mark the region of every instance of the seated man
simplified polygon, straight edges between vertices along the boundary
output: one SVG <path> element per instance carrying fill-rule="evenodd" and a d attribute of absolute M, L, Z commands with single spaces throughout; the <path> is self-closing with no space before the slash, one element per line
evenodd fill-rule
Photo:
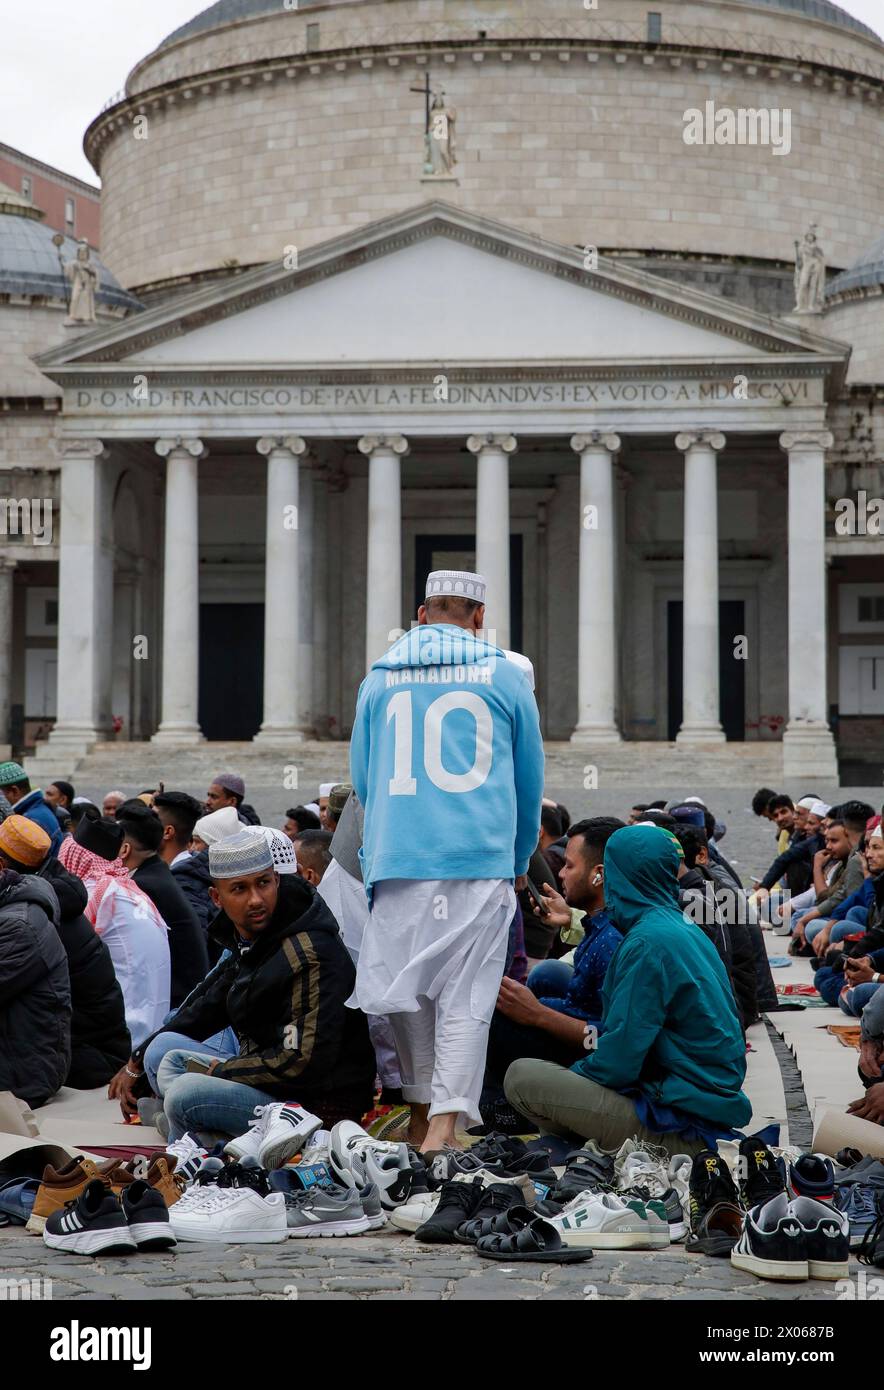
<path fill-rule="evenodd" d="M 832 914 L 844 901 L 853 896 L 862 885 L 864 874 L 864 867 L 859 848 L 867 822 L 875 813 L 868 803 L 848 802 L 841 807 L 839 816 L 831 820 L 825 832 L 825 842 L 830 861 L 835 864 L 835 873 L 829 878 L 824 892 L 820 893 L 820 885 L 815 874 L 816 902 L 796 923 L 794 937 L 796 941 L 813 945 L 818 958 L 823 956 L 832 936 Z M 849 933 L 845 927 L 839 930 L 839 939 Z"/>
<path fill-rule="evenodd" d="M 727 973 L 711 941 L 677 910 L 677 871 L 682 852 L 674 836 L 653 826 L 639 825 L 618 830 L 609 840 L 603 857 L 607 913 L 624 936 L 606 977 L 602 1026 L 596 1049 L 567 1069 L 531 1058 L 514 1062 L 506 1073 L 505 1090 L 509 1102 L 543 1132 L 594 1139 L 601 1148 L 613 1152 L 628 1138 L 653 1143 L 673 1153 L 693 1153 L 748 1122 L 752 1107 L 741 1089 L 746 1070 L 745 1046 Z"/>
<path fill-rule="evenodd" d="M 864 1097 L 852 1103 L 847 1112 L 884 1126 L 884 990 L 879 989 L 863 1009 L 861 1027 L 860 1077 L 866 1089 Z"/>
<path fill-rule="evenodd" d="M 211 931 L 230 953 L 190 995 L 169 1025 L 175 1034 L 194 1039 L 188 1048 L 179 1046 L 166 1053 L 158 1067 L 157 1088 L 163 1098 L 170 1140 L 178 1139 L 187 1131 L 230 1137 L 244 1133 L 256 1107 L 285 1100 L 297 1101 L 320 1116 L 327 1127 L 344 1118 L 359 1120 L 371 1106 L 375 1066 L 364 1015 L 344 1007 L 354 985 L 355 971 L 329 909 L 297 874 L 278 878 L 267 839 L 259 829 L 248 828 L 210 847 L 211 898 L 220 910 Z M 110 1094 L 119 1098 L 125 1114 L 136 1109 L 132 1083 L 143 1070 L 145 1050 L 167 1030 L 161 1030 L 140 1047 L 111 1085 Z M 202 1042 L 230 1025 L 241 1043 L 237 1054 L 223 1059 Z"/>
<path fill-rule="evenodd" d="M 0 866 L 0 1092 L 9 1092 L 35 1108 L 47 1102 L 65 1082 L 71 1058 L 71 995 L 67 958 L 58 933 L 59 903 L 49 884 Z M 48 835 L 43 842 L 48 853 Z"/>
<path fill-rule="evenodd" d="M 486 1081 L 501 1084 L 511 1062 L 523 1057 L 540 1058 L 567 1065 L 583 1056 L 587 1025 L 598 1028 L 602 1014 L 602 990 L 610 962 L 623 938 L 606 913 L 603 862 L 606 841 L 624 824 L 618 819 L 601 817 L 578 822 L 569 831 L 561 876 L 565 900 L 551 889 L 544 894 L 550 906 L 549 922 L 557 927 L 569 926 L 573 917 L 568 907 L 581 909 L 584 935 L 574 953 L 573 968 L 560 961 L 541 962 L 529 975 L 526 987 L 504 977 L 490 1028 Z"/>
<path fill-rule="evenodd" d="M 58 900 L 59 912 L 56 928 L 67 958 L 72 1005 L 70 1065 L 63 1084 L 76 1089 L 91 1089 L 108 1083 L 132 1050 L 126 1022 L 124 1002 L 109 951 L 85 915 L 88 893 L 81 880 L 68 872 L 52 854 L 49 836 L 34 822 L 14 814 L 0 824 L 0 869 L 9 868 L 27 878 L 47 882 Z"/>
<path fill-rule="evenodd" d="M 18 762 L 0 762 L 0 788 L 6 801 L 13 807 L 16 814 L 24 816 L 39 825 L 50 837 L 52 855 L 57 854 L 63 838 L 63 833 L 52 807 L 46 801 L 41 789 L 33 789 L 23 767 Z"/>

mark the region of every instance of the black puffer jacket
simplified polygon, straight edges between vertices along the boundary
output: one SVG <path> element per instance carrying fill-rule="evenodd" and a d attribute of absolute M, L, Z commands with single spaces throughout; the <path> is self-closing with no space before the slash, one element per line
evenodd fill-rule
<path fill-rule="evenodd" d="M 300 876 L 286 875 L 280 879 L 277 907 L 269 923 L 245 954 L 239 950 L 239 939 L 226 914 L 220 913 L 212 929 L 218 943 L 232 951 L 231 956 L 190 994 L 174 1017 L 169 1029 L 201 1041 L 227 1026 L 234 1027 L 240 1042 L 240 1053 L 214 1070 L 213 1075 L 253 1086 L 281 1100 L 297 1100 L 322 1115 L 322 1096 L 338 1092 L 361 1092 L 367 1108 L 370 1104 L 376 1066 L 364 1013 L 344 1006 L 355 985 L 355 967 L 341 939 L 337 924 L 326 904 Z M 146 1039 L 133 1055 L 140 1060 L 148 1043 Z"/>
<path fill-rule="evenodd" d="M 10 1091 L 33 1107 L 46 1103 L 64 1083 L 70 1063 L 71 995 L 67 959 L 58 933 L 59 907 L 55 893 L 45 881 L 7 871 L 0 874 L 0 1091 Z"/>
<path fill-rule="evenodd" d="M 91 1089 L 106 1084 L 126 1062 L 131 1052 L 131 1041 L 125 1018 L 124 1000 L 108 949 L 84 914 L 88 893 L 81 880 L 67 871 L 57 859 L 48 859 L 36 878 L 48 882 L 56 893 L 60 910 L 58 930 L 68 961 L 73 1013 L 71 1024 L 71 1063 L 65 1084 L 77 1089 Z"/>
<path fill-rule="evenodd" d="M 218 910 L 211 901 L 209 894 L 211 883 L 209 871 L 209 850 L 203 850 L 190 856 L 171 867 L 172 874 L 186 899 L 198 917 L 203 932 L 208 936 L 209 928 L 217 914 Z M 212 940 L 208 939 L 210 962 L 214 964 L 219 952 Z"/>

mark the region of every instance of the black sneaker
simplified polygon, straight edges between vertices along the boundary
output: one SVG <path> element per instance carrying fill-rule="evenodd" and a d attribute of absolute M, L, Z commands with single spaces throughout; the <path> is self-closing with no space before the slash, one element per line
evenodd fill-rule
<path fill-rule="evenodd" d="M 689 1186 L 690 1228 L 684 1247 L 689 1252 L 727 1258 L 740 1236 L 743 1222 L 738 1192 L 728 1167 L 718 1154 L 710 1150 L 704 1150 L 694 1157 Z"/>
<path fill-rule="evenodd" d="M 47 1217 L 43 1233 L 44 1243 L 50 1248 L 78 1254 L 93 1256 L 130 1253 L 136 1249 L 136 1241 L 130 1229 L 119 1198 L 110 1191 L 99 1178 L 88 1183 L 81 1195 Z"/>
<path fill-rule="evenodd" d="M 509 1183 L 491 1184 L 485 1188 L 481 1198 L 470 1219 L 461 1224 L 454 1232 L 454 1241 L 466 1245 L 475 1245 L 480 1235 L 489 1234 L 491 1222 L 498 1216 L 516 1206 L 524 1205 L 525 1194 L 519 1187 Z"/>
<path fill-rule="evenodd" d="M 178 1244 L 170 1225 L 169 1210 L 161 1193 L 143 1181 L 137 1180 L 124 1188 L 121 1195 L 121 1205 L 129 1226 L 129 1230 L 139 1250 L 151 1251 L 170 1249 Z"/>
<path fill-rule="evenodd" d="M 789 1186 L 792 1194 L 796 1197 L 808 1197 L 820 1201 L 833 1202 L 835 1194 L 835 1181 L 833 1165 L 829 1159 L 813 1154 L 803 1154 L 790 1165 L 790 1177 Z"/>
<path fill-rule="evenodd" d="M 747 1210 L 765 1204 L 787 1188 L 785 1164 L 781 1158 L 777 1158 L 763 1141 L 756 1138 L 750 1138 L 740 1143 L 739 1152 L 740 1195 Z"/>
<path fill-rule="evenodd" d="M 263 1197 L 269 1195 L 271 1190 L 267 1171 L 252 1158 L 248 1156 L 241 1161 L 228 1162 L 217 1176 L 217 1186 L 224 1188 L 250 1188 Z"/>
<path fill-rule="evenodd" d="M 742 1233 L 737 1243 L 730 1253 L 731 1266 L 762 1278 L 779 1281 L 801 1281 L 810 1278 L 806 1232 L 792 1211 L 788 1193 L 782 1192 L 766 1204 L 746 1213 Z"/>
<path fill-rule="evenodd" d="M 810 1278 L 835 1281 L 848 1277 L 850 1243 L 848 1218 L 834 1208 L 831 1202 L 824 1202 L 805 1197 L 797 1197 L 790 1202 L 790 1215 L 800 1223 L 805 1237 Z"/>
<path fill-rule="evenodd" d="M 534 1125 L 517 1111 L 505 1100 L 496 1100 L 485 1104 L 480 1104 L 481 1125 L 466 1131 L 471 1135 L 488 1136 L 493 1134 L 511 1137 L 539 1132 Z"/>
<path fill-rule="evenodd" d="M 401 1171 L 393 1185 L 385 1191 L 385 1199 L 388 1207 L 399 1206 L 430 1192 L 430 1186 L 428 1170 L 421 1156 L 413 1150 L 408 1149 L 409 1168 Z"/>
<path fill-rule="evenodd" d="M 568 1155 L 564 1172 L 551 1189 L 549 1195 L 551 1199 L 565 1204 L 586 1191 L 600 1192 L 616 1190 L 613 1155 L 600 1156 L 583 1148 Z"/>
<path fill-rule="evenodd" d="M 460 1177 L 444 1182 L 437 1207 L 431 1216 L 415 1232 L 415 1239 L 425 1243 L 456 1243 L 455 1231 L 472 1217 L 484 1196 L 485 1189 L 480 1181 Z"/>

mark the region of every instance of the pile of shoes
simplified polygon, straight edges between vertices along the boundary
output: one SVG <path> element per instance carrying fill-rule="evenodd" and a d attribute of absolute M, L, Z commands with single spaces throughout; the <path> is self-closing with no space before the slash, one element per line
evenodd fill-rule
<path fill-rule="evenodd" d="M 816 1154 L 800 1154 L 787 1164 L 758 1140 L 745 1140 L 739 1147 L 742 1204 L 745 1208 L 741 1231 L 730 1253 L 731 1265 L 759 1278 L 791 1283 L 807 1279 L 839 1280 L 848 1276 L 851 1233 L 848 1216 L 835 1205 L 835 1169 L 829 1158 Z"/>
<path fill-rule="evenodd" d="M 88 1158 L 75 1158 L 58 1170 L 47 1166 L 35 1195 L 25 1229 L 41 1236 L 49 1248 L 76 1254 L 97 1255 L 142 1250 L 166 1250 L 176 1244 L 169 1213 L 182 1197 L 186 1181 L 177 1173 L 175 1156 L 157 1155 L 147 1165 L 146 1160 L 133 1160 L 127 1163 L 114 1159 L 98 1164 Z"/>
<path fill-rule="evenodd" d="M 835 1179 L 835 1207 L 848 1218 L 851 1250 L 860 1251 L 872 1229 L 884 1220 L 884 1163 L 879 1159 L 865 1157 L 854 1151 L 842 1151 L 838 1156 L 840 1167 Z"/>

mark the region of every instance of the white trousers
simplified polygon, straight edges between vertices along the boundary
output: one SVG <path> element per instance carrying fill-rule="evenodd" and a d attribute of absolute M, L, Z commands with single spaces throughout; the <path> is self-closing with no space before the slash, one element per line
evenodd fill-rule
<path fill-rule="evenodd" d="M 356 990 L 350 1002 L 368 1012 L 388 1015 L 393 1030 L 405 1100 L 429 1105 L 429 1115 L 457 1113 L 462 1126 L 478 1124 L 489 1028 L 505 966 L 509 927 L 517 907 L 512 885 L 502 880 L 391 880 L 375 885 L 372 909 L 358 961 Z"/>

